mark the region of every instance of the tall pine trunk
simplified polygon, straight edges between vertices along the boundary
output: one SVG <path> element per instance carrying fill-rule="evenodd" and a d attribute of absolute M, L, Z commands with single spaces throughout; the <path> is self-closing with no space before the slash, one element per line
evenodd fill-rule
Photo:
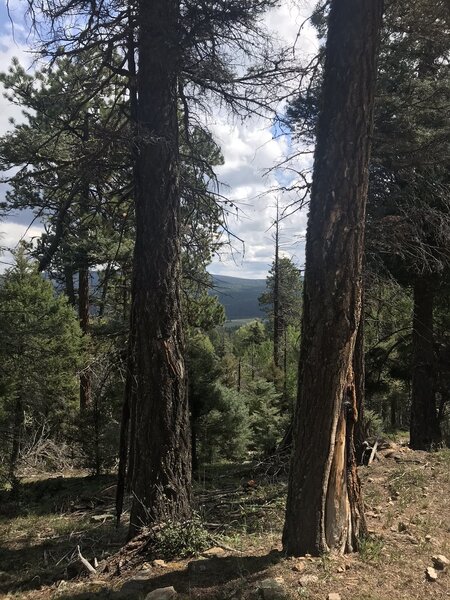
<path fill-rule="evenodd" d="M 179 212 L 180 205 L 177 100 L 177 76 L 179 56 L 178 34 L 179 0 L 141 0 L 138 5 L 137 21 L 139 29 L 138 53 L 139 57 L 138 88 L 138 135 L 139 153 L 137 158 L 135 207 L 136 217 L 135 272 L 133 309 L 136 327 L 135 365 L 137 385 L 134 423 L 130 429 L 135 431 L 132 494 L 130 536 L 135 535 L 141 526 L 169 519 L 180 519 L 190 516 L 191 458 L 189 416 L 184 359 L 184 344 L 181 324 Z"/>
<path fill-rule="evenodd" d="M 434 293 L 432 283 L 426 278 L 418 278 L 414 284 L 413 345 L 412 385 L 411 404 L 410 435 L 410 447 L 417 450 L 430 450 L 441 442 L 441 436 L 436 407 L 435 382 L 435 357 L 433 345 L 433 319 Z"/>
<path fill-rule="evenodd" d="M 89 305 L 90 301 L 89 296 L 89 270 L 87 257 L 83 256 L 79 270 L 78 279 L 78 306 L 80 327 L 83 335 L 88 335 L 89 331 Z M 86 366 L 80 373 L 80 413 L 85 413 L 91 407 L 92 401 L 92 381 L 90 367 Z"/>
<path fill-rule="evenodd" d="M 86 337 L 89 332 L 90 289 L 89 274 L 89 258 L 87 250 L 81 246 L 79 260 L 78 301 L 79 321 L 81 330 Z M 80 413 L 82 414 L 92 407 L 92 376 L 89 365 L 82 370 L 80 377 Z M 89 214 L 90 208 L 90 189 L 89 180 L 83 182 L 84 193 L 80 199 L 81 216 Z M 86 145 L 90 139 L 89 118 L 89 113 L 87 110 L 84 116 L 83 140 Z"/>
<path fill-rule="evenodd" d="M 133 480 L 134 446 L 135 438 L 136 376 L 135 367 L 136 341 L 136 327 L 134 311 L 135 288 L 134 255 L 133 257 L 133 268 L 131 276 L 131 299 L 129 316 L 127 312 L 127 281 L 125 269 L 123 269 L 123 317 L 125 323 L 128 316 L 129 326 L 126 361 L 126 374 L 119 441 L 119 459 L 116 495 L 116 516 L 117 526 L 119 525 L 124 503 L 125 490 L 131 491 Z M 137 73 L 136 58 L 135 21 L 132 8 L 132 1 L 128 0 L 127 8 L 128 22 L 127 55 L 128 77 L 128 87 L 130 99 L 130 121 L 132 126 L 133 138 L 137 139 L 138 121 Z M 139 154 L 137 144 L 133 143 L 131 147 L 131 156 L 133 168 L 133 197 L 135 199 L 138 176 L 138 160 Z"/>
<path fill-rule="evenodd" d="M 332 0 L 327 40 L 321 114 L 319 118 L 306 248 L 306 259 L 301 350 L 299 373 L 299 394 L 293 428 L 293 447 L 283 541 L 285 551 L 290 555 L 319 554 L 330 550 L 351 551 L 357 546 L 359 536 L 366 530 L 353 442 L 353 430 L 358 417 L 354 367 L 354 353 L 361 312 L 365 212 L 378 42 L 382 16 L 382 0 Z"/>
<path fill-rule="evenodd" d="M 279 257 L 279 213 L 278 200 L 277 203 L 277 212 L 275 224 L 275 249 L 274 272 L 273 303 L 273 358 L 274 366 L 278 369 L 280 365 L 280 339 L 281 335 L 280 310 L 280 280 Z"/>

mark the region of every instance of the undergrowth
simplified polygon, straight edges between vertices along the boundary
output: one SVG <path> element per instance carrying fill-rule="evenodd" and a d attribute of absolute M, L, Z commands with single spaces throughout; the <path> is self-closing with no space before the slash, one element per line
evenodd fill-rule
<path fill-rule="evenodd" d="M 156 534 L 153 548 L 153 552 L 159 557 L 169 560 L 177 558 L 185 558 L 199 554 L 210 546 L 211 542 L 210 535 L 203 525 L 200 518 L 196 517 L 188 521 L 180 522 L 170 522 Z"/>
<path fill-rule="evenodd" d="M 365 536 L 360 540 L 359 549 L 359 554 L 361 559 L 365 562 L 372 562 L 376 563 L 380 562 L 384 545 L 382 540 L 374 536 Z"/>

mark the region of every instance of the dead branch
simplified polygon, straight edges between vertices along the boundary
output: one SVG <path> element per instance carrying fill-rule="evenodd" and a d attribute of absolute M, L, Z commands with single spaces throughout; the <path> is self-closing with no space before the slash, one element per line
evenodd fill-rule
<path fill-rule="evenodd" d="M 92 566 L 90 562 L 82 556 L 79 545 L 77 545 L 77 551 L 78 557 L 81 562 L 88 572 L 92 574 L 96 574 L 97 573 L 96 569 Z"/>

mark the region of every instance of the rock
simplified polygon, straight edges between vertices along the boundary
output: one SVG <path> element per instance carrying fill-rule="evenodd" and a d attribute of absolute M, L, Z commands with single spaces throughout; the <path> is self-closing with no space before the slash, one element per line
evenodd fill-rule
<path fill-rule="evenodd" d="M 389 449 L 383 453 L 386 458 L 390 457 L 396 453 L 396 449 L 394 448 L 390 449 Z"/>
<path fill-rule="evenodd" d="M 188 566 L 188 573 L 193 575 L 206 573 L 208 571 L 209 561 L 205 559 L 201 559 L 197 560 L 189 561 Z"/>
<path fill-rule="evenodd" d="M 114 515 L 110 514 L 101 514 L 99 515 L 95 515 L 91 516 L 90 521 L 94 523 L 102 523 L 106 521 L 112 520 L 114 519 Z"/>
<path fill-rule="evenodd" d="M 339 593 L 329 593 L 328 596 L 327 600 L 341 600 L 341 597 Z"/>
<path fill-rule="evenodd" d="M 79 561 L 74 561 L 76 562 L 69 563 L 66 568 L 66 575 L 68 579 L 73 579 L 79 576 L 84 572 L 84 568 L 81 562 Z"/>
<path fill-rule="evenodd" d="M 271 578 L 261 581 L 258 587 L 260 594 L 264 600 L 287 600 L 287 594 L 285 590 L 283 585 L 284 581 L 280 576 L 276 578 Z"/>
<path fill-rule="evenodd" d="M 391 450 L 398 450 L 399 448 L 398 444 L 397 444 L 391 440 L 386 439 L 382 439 L 379 443 L 378 447 L 380 451 Z"/>
<path fill-rule="evenodd" d="M 104 580 L 96 579 L 89 579 L 89 583 L 90 585 L 99 586 L 106 586 L 106 582 Z"/>
<path fill-rule="evenodd" d="M 432 567 L 427 567 L 426 572 L 426 576 L 427 580 L 431 582 L 435 582 L 438 578 L 438 575 L 436 570 Z"/>
<path fill-rule="evenodd" d="M 202 551 L 202 556 L 207 557 L 215 557 L 215 558 L 223 556 L 227 553 L 226 552 L 223 548 L 219 547 L 213 547 L 209 549 L 203 552 Z"/>
<path fill-rule="evenodd" d="M 151 592 L 146 596 L 145 600 L 171 600 L 176 599 L 178 595 L 174 587 L 170 586 L 171 587 L 159 588 Z"/>
<path fill-rule="evenodd" d="M 419 544 L 419 542 L 413 535 L 409 534 L 408 534 L 405 536 L 408 541 L 412 544 L 417 545 Z"/>
<path fill-rule="evenodd" d="M 432 536 L 428 534 L 425 537 L 425 541 L 427 542 L 431 542 L 432 540 Z"/>
<path fill-rule="evenodd" d="M 345 567 L 343 566 L 339 566 L 337 569 L 338 574 L 339 573 L 342 573 L 346 571 Z"/>
<path fill-rule="evenodd" d="M 98 561 L 98 565 L 96 569 L 98 573 L 107 573 L 109 570 L 109 565 L 107 560 L 105 559 Z"/>
<path fill-rule="evenodd" d="M 398 462 L 402 460 L 402 458 L 401 454 L 396 451 L 395 449 L 390 449 L 383 453 L 385 458 L 390 458 L 395 460 Z"/>
<path fill-rule="evenodd" d="M 168 566 L 166 562 L 164 560 L 160 559 L 157 559 L 152 561 L 152 566 L 159 568 L 167 568 Z"/>
<path fill-rule="evenodd" d="M 299 580 L 299 585 L 302 587 L 306 587 L 311 584 L 316 583 L 320 580 L 319 579 L 318 576 L 309 574 L 302 576 Z"/>
<path fill-rule="evenodd" d="M 135 596 L 146 593 L 151 586 L 152 582 L 153 572 L 151 571 L 140 571 L 139 574 L 128 580 L 124 582 L 120 590 L 121 597 L 130 597 Z"/>
<path fill-rule="evenodd" d="M 439 570 L 444 570 L 449 566 L 450 562 L 448 558 L 443 555 L 436 555 L 432 557 L 432 560 L 435 568 Z"/>
<path fill-rule="evenodd" d="M 306 566 L 305 562 L 299 561 L 299 562 L 295 564 L 292 568 L 293 571 L 296 572 L 303 572 Z"/>

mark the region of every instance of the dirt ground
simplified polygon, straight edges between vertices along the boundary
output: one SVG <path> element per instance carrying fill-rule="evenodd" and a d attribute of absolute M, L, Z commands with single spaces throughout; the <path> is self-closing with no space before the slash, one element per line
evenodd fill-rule
<path fill-rule="evenodd" d="M 94 479 L 82 473 L 67 473 L 56 477 L 25 481 L 17 497 L 3 491 L 0 500 L 0 598 L 82 600 L 116 598 L 124 582 L 138 575 L 145 579 L 145 593 L 159 587 L 174 586 L 181 598 L 235 600 L 260 598 L 258 588 L 263 580 L 277 578 L 289 598 L 326 599 L 331 591 L 340 594 L 342 600 L 441 600 L 450 598 L 450 571 L 440 571 L 436 582 L 426 580 L 425 573 L 433 555 L 440 554 L 450 557 L 450 450 L 430 454 L 411 451 L 403 445 L 394 451 L 381 452 L 376 463 L 360 469 L 370 534 L 356 554 L 344 556 L 325 555 L 319 558 L 286 559 L 282 554 L 280 541 L 286 489 L 285 469 L 273 464 L 220 466 L 203 470 L 195 484 L 198 516 L 207 531 L 203 546 L 220 548 L 208 555 L 154 563 L 155 554 L 150 554 L 141 541 L 120 551 L 126 536 L 125 524 L 117 530 L 112 518 L 115 488 L 113 475 Z M 98 561 L 97 573 L 89 576 L 80 568 L 76 546 L 90 562 Z M 176 538 L 165 542 L 176 553 Z M 138 592 L 129 598 L 140 598 Z"/>

